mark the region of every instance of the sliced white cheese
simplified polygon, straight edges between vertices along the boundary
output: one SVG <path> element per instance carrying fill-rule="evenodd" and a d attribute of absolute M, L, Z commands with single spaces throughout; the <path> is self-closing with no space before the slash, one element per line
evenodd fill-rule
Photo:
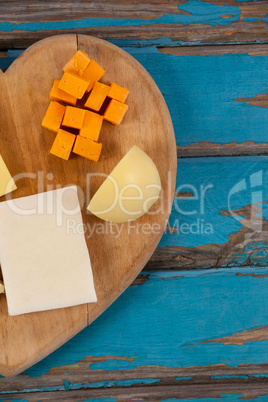
<path fill-rule="evenodd" d="M 17 189 L 17 187 L 12 177 L 11 176 L 9 171 L 1 155 L 0 156 L 0 197 L 13 191 L 16 189 Z"/>
<path fill-rule="evenodd" d="M 97 302 L 90 260 L 84 235 L 82 219 L 76 186 L 64 188 L 0 203 L 0 259 L 6 294 L 9 314 L 16 315 L 38 311 L 61 308 L 91 302 Z"/>

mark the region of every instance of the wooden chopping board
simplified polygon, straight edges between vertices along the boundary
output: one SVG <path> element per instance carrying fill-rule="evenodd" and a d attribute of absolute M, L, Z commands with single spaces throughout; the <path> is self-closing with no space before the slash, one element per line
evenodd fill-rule
<path fill-rule="evenodd" d="M 11 195 L 16 198 L 50 190 L 58 185 L 63 186 L 75 184 L 81 187 L 85 193 L 80 196 L 84 224 L 89 228 L 86 238 L 91 259 L 98 302 L 90 304 L 12 317 L 8 316 L 5 294 L 0 296 L 0 374 L 6 376 L 16 375 L 43 358 L 60 346 L 97 318 L 130 285 L 149 259 L 157 245 L 165 229 L 171 208 L 175 187 L 177 159 L 175 139 L 172 123 L 167 107 L 159 90 L 147 71 L 134 59 L 124 51 L 105 41 L 93 37 L 75 34 L 54 36 L 41 41 L 28 48 L 11 66 L 4 74 L 0 69 L 0 151 L 12 175 L 16 176 L 17 190 Z M 107 83 L 111 81 L 128 88 L 130 92 L 127 102 L 129 109 L 121 125 L 116 126 L 104 121 L 100 137 L 103 147 L 102 155 L 98 164 L 73 154 L 68 162 L 49 154 L 55 134 L 41 127 L 41 122 L 49 103 L 49 93 L 54 80 L 61 77 L 63 67 L 78 49 L 84 50 L 104 68 L 106 72 L 101 82 Z M 134 222 L 117 225 L 121 232 L 119 236 L 116 228 L 87 213 L 86 208 L 90 199 L 105 178 L 97 173 L 108 174 L 133 145 L 137 145 L 151 157 L 159 170 L 162 186 L 160 198 L 152 209 L 153 214 L 147 214 Z"/>

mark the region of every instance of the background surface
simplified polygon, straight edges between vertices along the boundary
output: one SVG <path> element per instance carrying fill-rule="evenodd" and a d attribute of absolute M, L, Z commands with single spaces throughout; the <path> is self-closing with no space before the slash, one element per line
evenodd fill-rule
<path fill-rule="evenodd" d="M 5 69 L 27 47 L 38 40 L 54 34 L 69 33 L 89 34 L 108 40 L 124 49 L 146 68 L 160 88 L 169 108 L 175 129 L 178 155 L 178 177 L 173 207 L 167 230 L 154 254 L 141 274 L 121 297 L 95 322 L 62 347 L 24 373 L 12 379 L 0 378 L 0 401 L 118 401 L 193 401 L 202 402 L 247 400 L 261 402 L 268 401 L 268 267 L 268 212 L 268 140 L 268 1 L 184 1 L 163 0 L 145 1 L 112 0 L 90 1 L 20 1 L 0 2 L 0 68 Z"/>

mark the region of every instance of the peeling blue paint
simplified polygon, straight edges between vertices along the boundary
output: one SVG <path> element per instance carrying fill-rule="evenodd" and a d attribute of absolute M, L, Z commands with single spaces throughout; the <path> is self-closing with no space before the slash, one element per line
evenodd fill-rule
<path fill-rule="evenodd" d="M 179 10 L 187 11 L 191 15 L 179 14 L 169 14 L 156 18 L 151 19 L 105 18 L 85 18 L 77 20 L 40 22 L 28 23 L 16 23 L 4 22 L 0 23 L 0 31 L 5 32 L 10 32 L 14 30 L 23 30 L 33 32 L 47 30 L 57 30 L 70 29 L 97 27 L 114 27 L 145 26 L 159 24 L 181 24 L 186 25 L 196 23 L 208 24 L 212 26 L 218 25 L 229 25 L 233 22 L 239 20 L 239 16 L 241 12 L 238 6 L 231 6 L 225 5 L 221 6 L 202 2 L 202 1 L 197 0 L 195 1 L 189 1 L 185 4 L 178 6 Z M 230 19 L 222 18 L 222 15 L 230 15 Z"/>
<path fill-rule="evenodd" d="M 268 378 L 268 374 L 266 373 L 262 373 L 260 374 L 250 374 L 251 377 L 259 377 L 262 378 L 260 377 Z"/>
<path fill-rule="evenodd" d="M 70 387 L 69 381 L 65 380 L 64 381 L 64 388 L 65 390 L 69 390 L 69 385 Z"/>
<path fill-rule="evenodd" d="M 64 386 L 59 386 L 49 387 L 43 386 L 45 387 L 27 389 L 27 388 L 24 389 L 20 392 L 27 394 L 27 393 L 38 392 L 45 392 L 52 391 L 50 392 L 57 391 L 64 391 L 66 390 Z M 18 391 L 10 390 L 6 391 L 2 391 L 0 392 L 0 396 L 3 394 L 16 395 Z M 1 402 L 1 398 L 0 401 Z"/>
<path fill-rule="evenodd" d="M 268 250 L 268 243 L 266 242 L 252 242 L 251 244 L 247 245 L 241 253 L 237 253 L 237 254 L 233 256 L 235 257 L 233 261 L 233 262 L 236 266 L 245 264 L 247 261 L 248 256 L 249 252 L 250 254 L 251 263 L 255 263 L 253 262 L 256 261 L 256 264 L 262 264 L 263 266 L 267 264 L 267 260 L 268 258 L 266 250 Z"/>
<path fill-rule="evenodd" d="M 156 383 L 160 381 L 160 379 L 134 379 L 130 380 L 110 381 L 103 381 L 95 383 L 80 384 L 76 384 L 70 385 L 69 389 L 73 390 L 90 388 L 97 388 L 118 386 L 127 387 L 136 384 L 152 384 Z"/>
<path fill-rule="evenodd" d="M 35 388 L 27 389 L 27 388 L 21 391 L 22 393 L 45 392 L 63 391 L 72 390 L 84 389 L 93 388 L 100 388 L 107 387 L 105 388 L 116 386 L 126 387 L 131 386 L 135 384 L 152 384 L 156 383 L 160 381 L 160 379 L 130 379 L 132 380 L 109 381 L 103 381 L 95 383 L 81 383 L 71 384 L 70 385 L 68 381 L 64 381 L 64 386 L 46 387 L 42 387 L 34 389 Z M 3 394 L 12 394 L 16 395 L 17 391 L 9 390 L 11 391 L 6 391 L 0 392 L 0 397 L 2 393 Z M 0 401 L 1 402 L 1 398 Z"/>
<path fill-rule="evenodd" d="M 181 10 L 191 13 L 192 16 L 199 16 L 197 17 L 203 16 L 205 21 L 207 21 L 207 18 L 212 16 L 214 17 L 220 18 L 222 14 L 226 15 L 238 17 L 241 12 L 239 6 L 233 6 L 213 4 L 206 2 L 196 0 L 192 0 L 180 5 L 179 3 L 178 8 Z M 230 21 L 232 18 L 227 19 Z M 195 22 L 197 21 L 192 21 Z"/>
<path fill-rule="evenodd" d="M 184 377 L 176 377 L 175 380 L 177 381 L 188 380 L 192 379 L 192 376 L 186 376 Z"/>
<path fill-rule="evenodd" d="M 246 22 L 256 22 L 261 21 L 268 22 L 268 15 L 267 13 L 266 17 L 245 17 L 244 20 Z"/>

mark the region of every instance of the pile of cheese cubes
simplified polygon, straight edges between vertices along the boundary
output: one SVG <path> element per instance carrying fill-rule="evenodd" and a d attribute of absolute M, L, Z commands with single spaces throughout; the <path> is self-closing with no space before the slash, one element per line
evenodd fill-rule
<path fill-rule="evenodd" d="M 102 145 L 98 140 L 103 121 L 106 120 L 116 125 L 120 124 L 129 106 L 124 103 L 129 93 L 128 89 L 122 87 L 112 82 L 108 85 L 99 82 L 104 73 L 104 69 L 88 56 L 84 51 L 78 50 L 63 68 L 64 73 L 61 80 L 55 80 L 50 93 L 50 103 L 42 123 L 43 127 L 57 133 L 55 140 L 49 153 L 64 159 L 68 160 L 71 152 L 87 158 L 94 161 L 98 161 L 101 153 Z M 85 100 L 80 107 L 76 107 L 78 100 Z"/>

